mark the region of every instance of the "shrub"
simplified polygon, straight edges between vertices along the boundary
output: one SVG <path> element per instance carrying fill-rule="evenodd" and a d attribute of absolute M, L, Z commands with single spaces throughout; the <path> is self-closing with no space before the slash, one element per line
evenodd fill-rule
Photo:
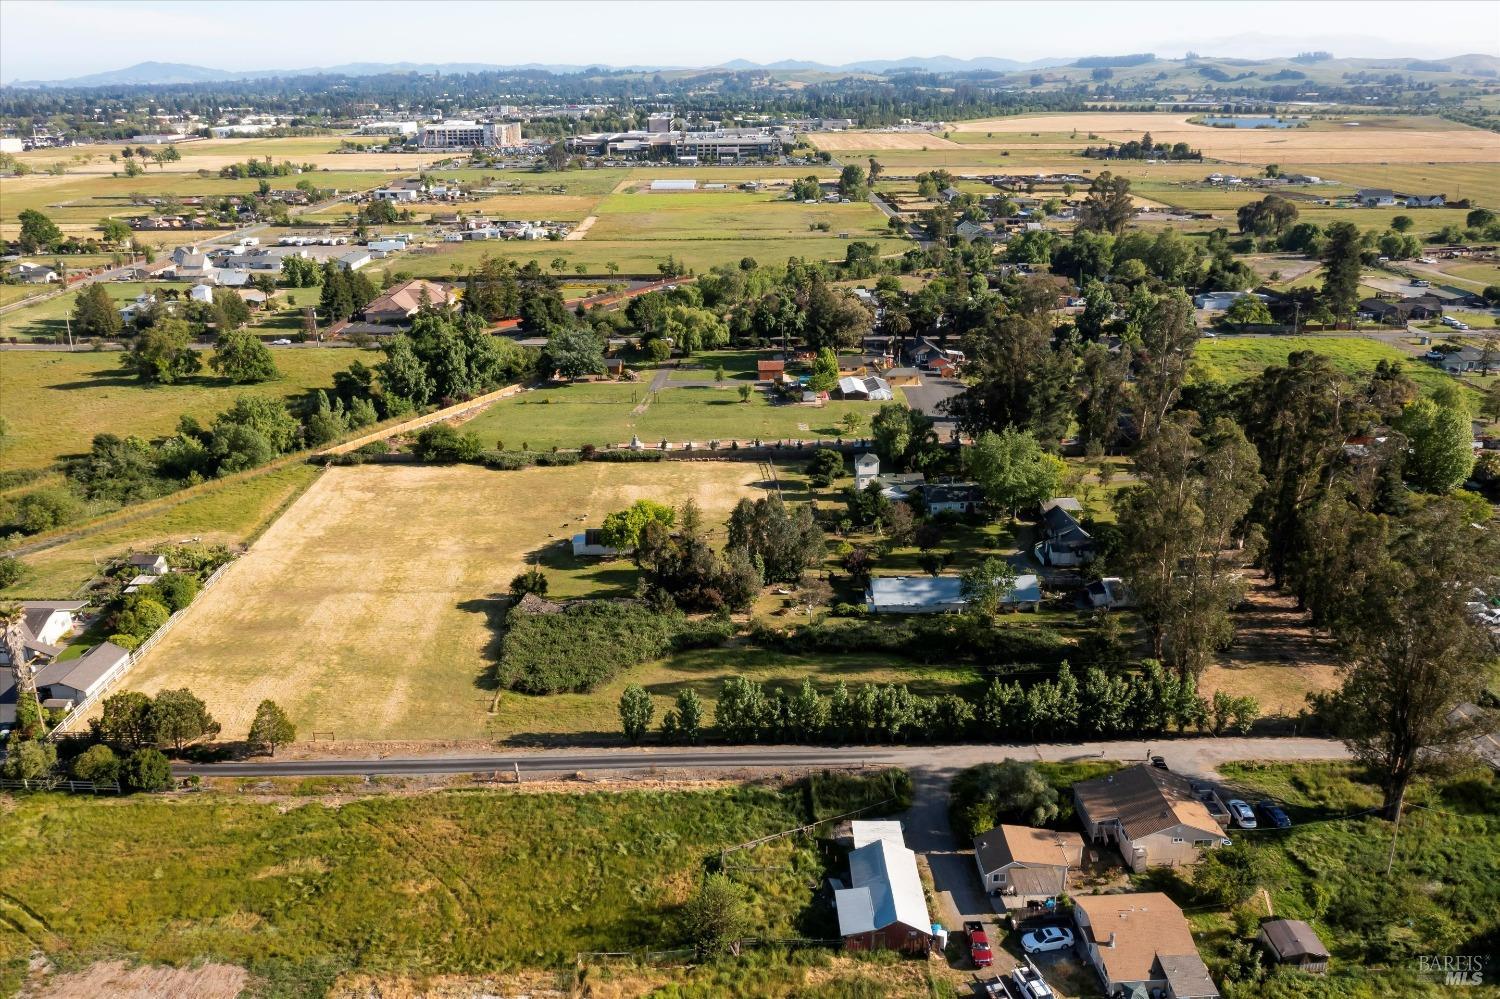
<path fill-rule="evenodd" d="M 148 588 L 156 598 L 172 612 L 177 612 L 187 607 L 198 593 L 200 586 L 198 579 L 190 573 L 177 572 L 168 574 Z"/>
<path fill-rule="evenodd" d="M 132 753 L 125 762 L 121 770 L 121 780 L 130 791 L 154 792 L 168 789 L 171 785 L 170 767 L 166 757 L 158 750 L 150 748 L 142 748 Z"/>
<path fill-rule="evenodd" d="M 0 773 L 11 780 L 37 780 L 47 777 L 55 767 L 57 759 L 55 744 L 48 741 L 22 740 L 17 743 L 13 742 L 7 746 L 7 755 Z"/>
<path fill-rule="evenodd" d="M 518 601 L 528 594 L 535 594 L 540 597 L 544 597 L 548 590 L 548 580 L 544 573 L 534 566 L 513 577 L 509 586 L 509 594 L 513 600 Z"/>
<path fill-rule="evenodd" d="M 665 455 L 658 451 L 605 450 L 595 452 L 584 459 L 599 462 L 627 463 L 632 462 L 652 462 L 665 460 Z"/>
<path fill-rule="evenodd" d="M 1001 763 L 986 763 L 961 772 L 953 783 L 950 804 L 955 833 L 963 842 L 1002 823 L 1042 826 L 1057 819 L 1060 813 L 1059 793 L 1035 766 L 1016 760 L 1008 760 Z"/>
<path fill-rule="evenodd" d="M 74 779 L 104 783 L 108 783 L 117 780 L 120 772 L 120 761 L 114 752 L 107 745 L 95 744 L 86 750 L 72 762 L 71 771 Z"/>
<path fill-rule="evenodd" d="M 26 566 L 19 559 L 13 556 L 0 557 L 0 588 L 12 586 L 24 576 Z"/>
<path fill-rule="evenodd" d="M 165 624 L 171 613 L 166 606 L 147 593 L 139 592 L 125 596 L 121 609 L 116 617 L 115 628 L 121 633 L 134 636 L 142 642 Z"/>
<path fill-rule="evenodd" d="M 530 614 L 513 609 L 508 616 L 496 676 L 502 686 L 529 694 L 591 691 L 612 678 L 620 670 L 670 653 L 683 621 L 678 613 L 663 614 L 637 603 L 584 602 L 555 614 Z"/>
<path fill-rule="evenodd" d="M 418 435 L 414 451 L 421 460 L 432 462 L 468 462 L 480 459 L 483 448 L 476 433 L 461 433 L 448 423 L 438 423 L 423 429 Z"/>

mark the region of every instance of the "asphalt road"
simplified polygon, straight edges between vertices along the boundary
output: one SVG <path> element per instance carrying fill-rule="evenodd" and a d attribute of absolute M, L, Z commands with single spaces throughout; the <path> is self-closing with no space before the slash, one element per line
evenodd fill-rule
<path fill-rule="evenodd" d="M 1163 755 L 1175 771 L 1211 777 L 1218 764 L 1233 760 L 1288 760 L 1347 759 L 1347 750 L 1338 741 L 1282 736 L 1278 738 L 1212 738 L 1175 740 L 1159 743 L 1132 741 L 1016 746 L 859 747 L 837 748 L 794 746 L 760 747 L 565 749 L 478 755 L 364 758 L 257 759 L 240 762 L 176 765 L 175 773 L 223 776 L 302 776 L 464 774 L 521 768 L 522 774 L 591 771 L 645 771 L 663 769 L 695 771 L 866 766 L 897 766 L 933 774 L 932 791 L 965 767 L 1006 758 L 1055 762 L 1100 759 L 1143 761 L 1153 754 Z M 946 833 L 946 819 L 927 813 L 927 836 L 938 843 Z"/>

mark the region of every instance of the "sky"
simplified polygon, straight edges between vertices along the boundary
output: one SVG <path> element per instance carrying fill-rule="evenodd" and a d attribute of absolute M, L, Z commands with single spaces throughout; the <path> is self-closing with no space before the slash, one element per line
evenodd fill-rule
<path fill-rule="evenodd" d="M 1022 60 L 1147 52 L 1178 58 L 1191 49 L 1203 55 L 1263 58 L 1322 48 L 1342 57 L 1441 57 L 1476 52 L 1500 55 L 1500 0 L 1384 0 L 1353 2 L 1214 0 L 1083 2 L 910 2 L 906 0 L 641 2 L 408 0 L 271 0 L 241 5 L 173 0 L 0 0 L 0 80 L 57 79 L 116 69 L 144 61 L 176 62 L 227 70 L 296 69 L 356 62 L 448 62 L 708 66 L 740 58 L 762 63 L 794 58 L 831 64 L 912 56 L 1001 57 Z"/>

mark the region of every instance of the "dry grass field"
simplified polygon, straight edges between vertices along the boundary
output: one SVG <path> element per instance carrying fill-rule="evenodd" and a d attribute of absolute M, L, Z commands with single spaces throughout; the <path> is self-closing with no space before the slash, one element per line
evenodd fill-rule
<path fill-rule="evenodd" d="M 1076 149 L 1091 142 L 1136 140 L 1148 130 L 1156 142 L 1186 142 L 1214 159 L 1248 163 L 1452 163 L 1500 161 L 1500 135 L 1479 129 L 1440 127 L 1426 123 L 1373 120 L 1354 126 L 1330 127 L 1333 123 L 1319 122 L 1317 127 L 1282 129 L 1233 129 L 1191 124 L 1187 115 L 1166 113 L 1083 113 L 1055 115 L 1021 116 L 955 123 L 950 127 L 965 141 L 956 143 L 939 135 L 875 132 L 819 133 L 812 139 L 822 150 L 1011 149 L 1025 135 L 1025 151 Z M 1055 135 L 1060 141 L 1030 141 L 1033 132 Z M 1403 127 L 1408 124 L 1423 124 L 1427 127 Z"/>
<path fill-rule="evenodd" d="M 489 617 L 527 558 L 640 497 L 675 503 L 693 497 L 710 523 L 721 522 L 738 498 L 758 492 L 756 464 L 728 463 L 586 464 L 566 468 L 497 472 L 471 467 L 368 466 L 330 469 L 268 530 L 128 677 L 125 686 L 150 693 L 186 685 L 205 699 L 229 739 L 244 736 L 259 700 L 271 697 L 288 710 L 304 737 L 329 731 L 344 739 L 477 738 L 495 734 L 487 679 L 496 645 Z M 610 587 L 612 570 L 607 563 L 572 577 L 549 571 L 555 590 L 569 596 Z M 536 727 L 539 701 L 528 703 L 514 724 Z"/>

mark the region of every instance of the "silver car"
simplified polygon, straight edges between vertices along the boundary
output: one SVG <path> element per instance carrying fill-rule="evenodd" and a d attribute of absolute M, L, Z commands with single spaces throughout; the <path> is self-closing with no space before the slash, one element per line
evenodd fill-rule
<path fill-rule="evenodd" d="M 1257 821 L 1253 810 L 1245 801 L 1238 799 L 1231 799 L 1226 804 L 1237 825 L 1244 829 L 1257 829 Z"/>

